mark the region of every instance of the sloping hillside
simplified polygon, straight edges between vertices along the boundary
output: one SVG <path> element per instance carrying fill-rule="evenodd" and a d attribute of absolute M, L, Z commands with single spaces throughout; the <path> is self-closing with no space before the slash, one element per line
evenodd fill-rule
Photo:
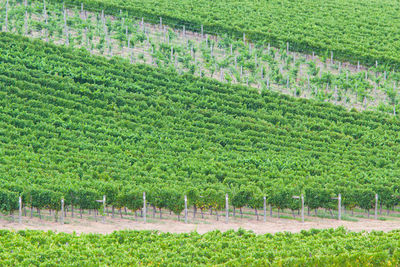
<path fill-rule="evenodd" d="M 131 11 L 136 17 L 143 17 L 156 23 L 162 16 L 164 22 L 172 25 L 181 26 L 185 25 L 190 28 L 200 32 L 200 26 L 204 25 L 205 30 L 221 34 L 226 33 L 241 37 L 244 32 L 249 39 L 270 42 L 278 47 L 281 42 L 290 42 L 292 49 L 297 51 L 316 52 L 322 54 L 334 51 L 337 58 L 355 62 L 359 60 L 372 66 L 377 61 L 399 67 L 398 55 L 400 46 L 398 40 L 400 20 L 398 15 L 400 11 L 400 2 L 391 0 L 332 0 L 324 1 L 302 0 L 298 1 L 286 0 L 253 1 L 243 0 L 222 0 L 218 1 L 196 0 L 181 0 L 177 1 L 165 0 L 130 0 L 126 1 L 118 0 L 109 1 L 101 0 L 69 0 L 65 2 L 78 5 L 82 3 L 89 8 L 115 13 L 122 9 Z"/>
<path fill-rule="evenodd" d="M 244 202 L 253 206 L 262 206 L 262 197 L 267 196 L 269 203 L 280 208 L 294 205 L 291 196 L 303 192 L 309 196 L 308 207 L 332 207 L 332 194 L 342 193 L 347 206 L 373 207 L 375 193 L 380 193 L 382 204 L 391 206 L 397 202 L 399 182 L 399 137 L 400 123 L 398 119 L 380 114 L 348 112 L 339 107 L 262 91 L 261 96 L 257 91 L 241 86 L 234 86 L 207 79 L 170 72 L 144 65 L 132 65 L 123 60 L 94 57 L 84 50 L 73 50 L 8 34 L 0 33 L 0 169 L 2 194 L 23 193 L 25 201 L 37 207 L 58 207 L 62 195 L 67 201 L 86 209 L 100 204 L 93 201 L 106 193 L 110 204 L 137 209 L 141 206 L 141 192 L 148 191 L 151 204 L 181 212 L 183 193 L 189 193 L 191 204 L 223 207 L 225 193 L 242 195 L 247 192 Z M 12 210 L 14 202 L 4 207 Z"/>

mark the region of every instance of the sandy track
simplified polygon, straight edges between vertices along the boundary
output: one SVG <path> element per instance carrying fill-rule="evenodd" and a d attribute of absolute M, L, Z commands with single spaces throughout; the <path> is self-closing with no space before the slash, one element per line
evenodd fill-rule
<path fill-rule="evenodd" d="M 242 228 L 253 231 L 260 234 L 265 233 L 273 233 L 285 231 L 297 232 L 314 228 L 320 229 L 327 228 L 335 228 L 342 226 L 353 231 L 360 231 L 364 230 L 369 231 L 376 230 L 387 231 L 400 229 L 400 219 L 384 221 L 367 219 L 361 219 L 357 222 L 344 221 L 340 221 L 329 219 L 315 219 L 302 223 L 298 221 L 284 219 L 268 218 L 267 222 L 259 221 L 245 221 L 239 220 L 234 222 L 226 223 L 222 221 L 206 221 L 197 224 L 180 222 L 169 220 L 160 220 L 156 222 L 150 222 L 146 223 L 139 221 L 135 221 L 124 219 L 117 219 L 109 220 L 105 223 L 78 219 L 67 224 L 63 225 L 53 222 L 45 221 L 34 218 L 20 224 L 0 219 L 0 229 L 20 230 L 25 229 L 30 229 L 71 233 L 73 232 L 80 233 L 96 233 L 107 234 L 119 230 L 158 230 L 164 232 L 169 232 L 178 233 L 195 231 L 202 233 L 214 230 L 227 231 L 225 230 Z"/>

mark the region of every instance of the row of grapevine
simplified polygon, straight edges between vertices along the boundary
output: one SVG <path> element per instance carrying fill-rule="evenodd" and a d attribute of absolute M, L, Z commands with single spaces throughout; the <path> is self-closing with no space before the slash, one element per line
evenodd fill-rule
<path fill-rule="evenodd" d="M 395 114 L 398 104 L 399 94 L 397 89 L 400 76 L 388 66 L 377 62 L 373 67 L 366 69 L 362 66 L 348 66 L 337 61 L 333 54 L 319 58 L 292 53 L 289 43 L 277 49 L 262 42 L 250 43 L 240 40 L 235 41 L 227 36 L 204 36 L 198 39 L 194 38 L 192 33 L 185 34 L 181 29 L 166 29 L 165 25 L 154 25 L 143 23 L 141 18 L 131 18 L 125 11 L 116 16 L 105 15 L 97 12 L 87 12 L 83 6 L 67 9 L 62 3 L 30 2 L 23 5 L 16 0 L 11 0 L 8 6 L 8 31 L 57 43 L 64 43 L 74 47 L 84 47 L 92 53 L 98 53 L 110 57 L 116 54 L 131 60 L 151 64 L 163 68 L 175 68 L 179 72 L 185 71 L 195 75 L 216 78 L 222 81 L 245 84 L 264 90 L 279 90 L 298 97 L 316 98 L 320 101 L 328 100 L 336 104 L 365 109 L 373 107 L 383 111 Z M 0 11 L 0 17 L 4 17 L 5 13 Z M 352 68 L 357 68 L 356 73 L 352 73 Z M 63 31 L 68 24 L 68 32 Z"/>
<path fill-rule="evenodd" d="M 283 43 L 290 42 L 293 50 L 310 53 L 314 51 L 319 54 L 324 54 L 328 51 L 334 51 L 337 58 L 354 62 L 360 61 L 368 65 L 373 65 L 378 61 L 398 68 L 400 63 L 397 55 L 399 51 L 397 37 L 399 33 L 397 21 L 399 3 L 392 1 L 387 1 L 383 4 L 377 0 L 348 1 L 344 0 L 338 2 L 302 0 L 295 3 L 289 0 L 260 2 L 248 1 L 226 1 L 211 2 L 204 0 L 157 1 L 151 0 L 142 1 L 134 0 L 127 1 L 117 0 L 110 1 L 100 0 L 67 0 L 67 4 L 79 5 L 83 3 L 86 7 L 113 14 L 117 14 L 122 10 L 129 11 L 133 16 L 142 17 L 156 24 L 161 16 L 164 23 L 180 28 L 185 24 L 188 30 L 201 31 L 208 31 L 221 34 L 226 33 L 241 38 L 244 33 L 246 38 L 255 41 L 263 41 L 277 47 Z M 332 21 L 325 18 L 332 17 Z"/>
<path fill-rule="evenodd" d="M 246 265 L 263 266 L 269 265 L 276 266 L 395 266 L 400 263 L 400 253 L 399 249 L 400 231 L 395 231 L 387 233 L 381 232 L 350 232 L 342 228 L 335 229 L 304 231 L 294 234 L 288 232 L 282 233 L 260 235 L 241 229 L 237 231 L 232 230 L 224 232 L 216 231 L 200 234 L 196 232 L 177 234 L 152 231 L 119 231 L 108 235 L 94 234 L 71 234 L 26 230 L 17 232 L 5 230 L 0 231 L 0 259 L 3 266 L 30 265 L 69 265 L 73 266 L 106 265 L 128 266 L 133 265 L 160 266 L 173 265 L 187 265 L 206 266 L 215 265 L 242 266 Z"/>
<path fill-rule="evenodd" d="M 201 197 L 198 191 L 193 188 L 187 192 L 189 196 L 182 197 L 181 192 L 174 190 L 164 190 L 156 189 L 146 196 L 146 192 L 143 192 L 143 199 L 141 189 L 120 189 L 119 193 L 108 189 L 108 193 L 114 193 L 111 198 L 112 218 L 115 214 L 115 209 L 118 209 L 122 219 L 122 208 L 128 215 L 128 210 L 135 215 L 136 220 L 138 210 L 145 221 L 149 206 L 153 207 L 153 219 L 158 209 L 160 218 L 162 218 L 162 210 L 169 210 L 178 216 L 178 221 L 183 211 L 186 224 L 190 207 L 191 205 L 193 209 L 193 219 L 195 219 L 199 208 L 201 217 L 204 218 L 204 212 L 209 210 L 211 216 L 214 209 L 218 221 L 219 219 L 218 211 L 225 210 L 225 221 L 229 223 L 229 217 L 236 217 L 236 210 L 240 211 L 240 217 L 243 218 L 243 208 L 253 208 L 258 221 L 259 219 L 259 209 L 263 210 L 264 222 L 267 217 L 267 204 L 269 204 L 269 215 L 273 216 L 273 207 L 277 207 L 279 219 L 280 211 L 291 209 L 294 218 L 296 209 L 300 215 L 301 209 L 301 219 L 304 223 L 304 209 L 308 206 L 308 215 L 310 215 L 310 209 L 314 209 L 317 216 L 317 210 L 324 207 L 328 208 L 333 219 L 332 209 L 338 208 L 338 219 L 340 220 L 344 208 L 351 210 L 352 215 L 358 203 L 362 209 L 367 210 L 369 218 L 371 209 L 375 210 L 374 218 L 378 220 L 378 212 L 382 215 L 382 202 L 379 209 L 379 195 L 372 196 L 372 191 L 364 190 L 353 190 L 347 193 L 343 199 L 340 193 L 337 198 L 328 193 L 321 200 L 321 192 L 317 192 L 315 188 L 305 188 L 307 195 L 295 196 L 291 194 L 293 190 L 282 190 L 278 192 L 273 192 L 269 197 L 261 196 L 258 188 L 248 187 L 235 192 L 229 192 L 233 195 L 225 194 L 225 199 L 220 191 L 206 190 Z M 75 209 L 79 208 L 80 218 L 85 210 L 94 210 L 95 218 L 98 211 L 102 212 L 103 220 L 109 213 L 109 205 L 106 194 L 100 199 L 100 194 L 92 191 L 84 190 L 80 192 L 68 190 L 67 197 L 58 198 L 60 193 L 45 189 L 25 188 L 24 192 L 20 192 L 20 196 L 16 199 L 17 193 L 2 188 L 0 202 L 0 212 L 14 214 L 15 210 L 19 209 L 19 219 L 21 223 L 22 209 L 24 210 L 24 216 L 28 216 L 26 208 L 30 208 L 30 217 L 33 218 L 33 210 L 36 209 L 41 220 L 40 209 L 49 209 L 51 216 L 51 211 L 55 211 L 54 215 L 57 222 L 60 216 L 62 225 L 69 209 L 73 218 Z M 389 216 L 389 205 L 396 205 L 400 201 L 396 200 L 386 206 Z"/>
<path fill-rule="evenodd" d="M 194 206 L 223 208 L 225 193 L 231 195 L 236 207 L 244 203 L 253 207 L 261 207 L 263 196 L 267 196 L 268 202 L 275 207 L 285 209 L 298 205 L 290 196 L 306 194 L 306 205 L 312 209 L 320 207 L 330 209 L 336 204 L 329 198 L 342 193 L 345 208 L 360 207 L 367 210 L 374 206 L 374 195 L 379 193 L 381 205 L 389 208 L 399 204 L 399 119 L 372 112 L 347 112 L 343 108 L 302 99 L 295 99 L 266 91 L 259 93 L 246 87 L 223 84 L 211 79 L 195 77 L 189 74 L 179 75 L 172 70 L 164 70 L 145 65 L 131 65 L 126 60 L 115 58 L 111 60 L 90 55 L 87 51 L 55 46 L 5 33 L 0 33 L 0 140 L 2 147 L 0 154 L 1 189 L 23 195 L 24 203 L 56 209 L 62 196 L 67 202 L 83 209 L 96 208 L 99 204 L 94 201 L 106 195 L 111 206 L 135 208 L 138 204 L 136 195 L 145 191 L 149 193 L 149 202 L 157 207 L 180 211 L 185 192 Z"/>

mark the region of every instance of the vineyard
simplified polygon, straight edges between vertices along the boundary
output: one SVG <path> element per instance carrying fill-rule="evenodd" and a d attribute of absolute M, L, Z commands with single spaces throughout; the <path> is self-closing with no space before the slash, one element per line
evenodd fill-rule
<path fill-rule="evenodd" d="M 259 235 L 243 230 L 222 232 L 216 231 L 201 235 L 197 233 L 176 234 L 147 231 L 121 231 L 108 235 L 98 235 L 94 234 L 82 235 L 34 231 L 24 231 L 12 232 L 4 230 L 0 231 L 0 261 L 5 265 L 65 265 L 72 266 L 91 265 L 116 265 L 120 266 L 143 265 L 192 265 L 203 266 L 216 265 L 241 266 L 245 265 L 260 266 L 319 266 L 323 265 L 338 266 L 392 266 L 398 264 L 400 260 L 399 244 L 400 240 L 400 233 L 396 231 L 389 233 L 378 232 L 366 233 L 359 233 L 349 232 L 341 228 L 334 230 L 318 230 L 304 231 L 298 234 L 284 233 Z"/>
<path fill-rule="evenodd" d="M 35 208 L 60 209 L 60 198 L 65 197 L 65 204 L 87 209 L 99 208 L 102 204 L 95 202 L 106 195 L 108 204 L 118 208 L 126 207 L 133 211 L 140 209 L 143 205 L 142 193 L 147 191 L 149 203 L 157 208 L 166 208 L 179 214 L 184 208 L 184 194 L 188 196 L 190 207 L 225 209 L 225 195 L 229 194 L 233 207 L 240 208 L 244 206 L 262 209 L 264 196 L 268 204 L 279 209 L 299 210 L 301 202 L 291 197 L 303 193 L 305 197 L 305 205 L 311 209 L 336 209 L 337 201 L 330 199 L 341 193 L 345 209 L 357 207 L 368 210 L 375 207 L 375 194 L 379 194 L 381 207 L 392 208 L 399 203 L 398 145 L 400 121 L 395 117 L 374 113 L 348 112 L 336 106 L 282 96 L 266 91 L 261 94 L 246 87 L 220 83 L 210 79 L 178 74 L 174 71 L 162 70 L 146 65 L 133 65 L 121 59 L 109 60 L 91 55 L 84 50 L 73 50 L 2 33 L 0 41 L 1 108 L 2 176 L 2 197 L 11 201 L 2 205 L 4 212 L 16 209 L 17 195 L 22 195 L 24 203 Z"/>
<path fill-rule="evenodd" d="M 400 222 L 400 121 L 397 111 L 399 107 L 399 2 L 390 0 L 268 1 L 160 1 L 80 0 L 54 1 L 0 0 L 0 225 L 10 222 L 21 225 L 32 220 L 63 225 L 94 221 L 112 225 L 115 218 L 145 225 L 167 221 L 181 225 L 255 221 L 260 226 L 283 219 L 298 225 L 325 219 L 353 222 L 382 221 Z M 245 230 L 212 231 L 204 234 L 193 232 L 181 234 L 152 231 L 118 231 L 111 234 L 69 234 L 28 230 L 18 231 L 0 230 L 0 265 L 242 265 L 307 266 L 311 265 L 360 266 L 399 265 L 399 230 L 388 232 L 354 232 L 339 228 L 323 230 L 303 230 L 299 233 L 256 234 Z"/>
<path fill-rule="evenodd" d="M 58 44 L 64 44 L 71 47 L 84 48 L 92 53 L 108 57 L 119 56 L 129 59 L 131 63 L 138 62 L 160 67 L 175 69 L 180 73 L 186 72 L 202 77 L 210 77 L 225 82 L 256 87 L 259 91 L 266 90 L 276 91 L 297 97 L 312 98 L 322 102 L 326 101 L 344 106 L 348 109 L 355 108 L 359 110 L 377 110 L 395 114 L 399 104 L 398 91 L 400 76 L 391 66 L 376 60 L 374 66 L 362 66 L 359 59 L 356 65 L 338 61 L 336 52 L 331 51 L 326 55 L 317 56 L 314 51 L 309 56 L 294 52 L 291 42 L 282 43 L 279 47 L 274 47 L 269 43 L 259 41 L 254 44 L 245 38 L 236 40 L 232 35 L 207 34 L 205 26 L 200 34 L 186 30 L 194 27 L 187 25 L 174 25 L 176 28 L 166 26 L 162 17 L 147 24 L 144 17 L 138 17 L 122 11 L 109 14 L 93 9 L 88 11 L 86 5 L 70 6 L 57 2 L 28 1 L 8 0 L 0 10 L 0 23 L 3 18 L 3 31 L 20 34 Z"/>
<path fill-rule="evenodd" d="M 282 1 L 241 1 L 237 0 L 231 1 L 181 0 L 177 1 L 133 0 L 126 1 L 118 0 L 69 0 L 65 3 L 72 3 L 79 6 L 82 2 L 86 6 L 111 13 L 115 13 L 122 9 L 128 11 L 137 16 L 144 17 L 151 21 L 157 21 L 160 17 L 164 17 L 164 23 L 177 27 L 185 25 L 192 25 L 191 30 L 200 31 L 202 25 L 212 32 L 227 33 L 241 38 L 244 32 L 249 40 L 269 42 L 278 48 L 282 42 L 290 42 L 294 50 L 309 53 L 313 51 L 323 54 L 334 50 L 339 59 L 356 62 L 360 60 L 368 65 L 374 65 L 376 60 L 397 68 L 400 63 L 398 56 L 400 44 L 398 39 L 400 22 L 398 14 L 400 10 L 400 5 L 398 1 L 386 0 L 382 1 L 378 0 L 340 0 L 318 1 L 307 0 L 295 1 L 286 0 Z"/>

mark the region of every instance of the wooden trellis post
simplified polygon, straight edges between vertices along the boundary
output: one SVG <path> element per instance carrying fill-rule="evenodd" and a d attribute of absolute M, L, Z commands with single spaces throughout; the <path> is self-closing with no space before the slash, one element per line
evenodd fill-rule
<path fill-rule="evenodd" d="M 66 37 L 65 44 L 68 45 L 69 45 L 69 36 L 68 32 L 67 19 L 67 14 L 64 4 L 63 5 L 63 9 L 64 19 L 64 23 L 65 39 Z"/>
<path fill-rule="evenodd" d="M 263 207 L 264 215 L 263 213 L 264 217 L 264 222 L 266 222 L 267 213 L 266 212 L 266 198 L 264 195 L 263 200 Z"/>
<path fill-rule="evenodd" d="M 22 199 L 20 195 L 19 197 L 19 224 L 23 223 L 22 222 Z"/>
<path fill-rule="evenodd" d="M 294 199 L 300 199 L 301 201 L 301 220 L 304 224 L 304 197 L 302 193 L 300 196 L 293 196 Z"/>
<path fill-rule="evenodd" d="M 64 222 L 64 200 L 62 197 L 61 202 L 61 215 L 60 222 L 63 226 Z"/>
<path fill-rule="evenodd" d="M 188 214 L 187 201 L 187 197 L 185 194 L 184 198 L 185 212 L 184 210 L 185 214 L 185 223 L 189 222 L 188 221 Z"/>
<path fill-rule="evenodd" d="M 24 29 L 25 35 L 28 35 L 28 14 L 27 10 L 25 10 L 25 14 L 24 25 Z"/>
<path fill-rule="evenodd" d="M 331 198 L 337 200 L 338 200 L 338 220 L 341 220 L 341 195 L 339 192 L 338 197 Z"/>
<path fill-rule="evenodd" d="M 96 200 L 96 202 L 103 203 L 103 214 L 102 218 L 104 224 L 105 221 L 106 207 L 106 197 L 107 196 L 103 195 L 103 199 L 101 200 Z"/>
<path fill-rule="evenodd" d="M 5 6 L 6 10 L 5 25 L 5 30 L 7 33 L 8 29 L 8 8 L 9 0 L 7 0 L 6 4 L 6 8 Z"/>
<path fill-rule="evenodd" d="M 263 66 L 261 66 L 261 79 L 265 78 L 263 77 L 264 73 L 263 74 L 264 70 L 263 72 Z"/>
<path fill-rule="evenodd" d="M 106 208 L 106 195 L 103 195 L 103 217 L 102 215 L 103 219 L 103 222 L 105 222 Z"/>
<path fill-rule="evenodd" d="M 379 199 L 378 194 L 375 194 L 375 210 L 374 219 L 377 220 L 378 218 L 378 197 Z"/>
<path fill-rule="evenodd" d="M 145 224 L 146 222 L 146 194 L 147 193 L 143 192 L 143 218 Z"/>
<path fill-rule="evenodd" d="M 228 194 L 226 194 L 226 204 L 225 202 L 226 208 L 226 223 L 229 223 L 229 203 Z"/>
<path fill-rule="evenodd" d="M 46 7 L 45 0 L 43 2 L 44 7 L 43 5 L 43 15 L 45 20 L 45 24 L 48 24 L 48 20 Z"/>

